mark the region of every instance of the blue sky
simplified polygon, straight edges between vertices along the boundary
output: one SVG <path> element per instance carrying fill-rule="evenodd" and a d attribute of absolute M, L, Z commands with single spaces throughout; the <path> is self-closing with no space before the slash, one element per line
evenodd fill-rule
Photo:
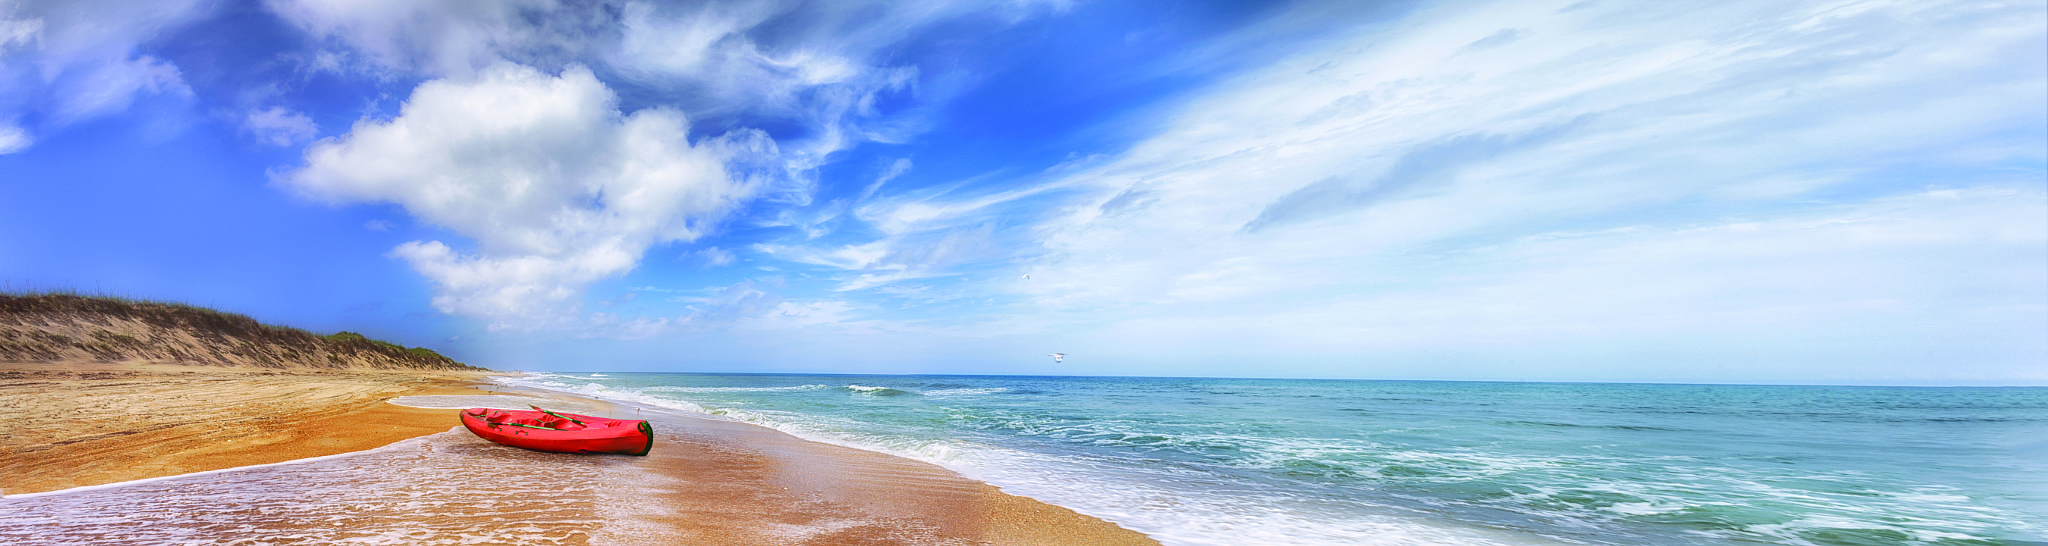
<path fill-rule="evenodd" d="M 1891 384 L 2048 384 L 2048 7 L 2042 2 L 1725 1 L 1283 2 L 1062 1 L 608 2 L 0 1 L 0 280 L 10 289 L 66 289 L 199 304 L 321 332 L 352 329 L 494 368 L 575 371 L 757 371 Z"/>

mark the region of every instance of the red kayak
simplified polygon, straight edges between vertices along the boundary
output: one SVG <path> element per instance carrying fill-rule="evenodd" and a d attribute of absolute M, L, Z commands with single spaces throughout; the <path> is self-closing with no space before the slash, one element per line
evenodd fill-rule
<path fill-rule="evenodd" d="M 651 448 L 654 437 L 651 428 L 644 420 L 620 420 L 581 415 L 557 413 L 534 407 L 532 411 L 477 408 L 463 410 L 460 420 L 468 430 L 485 439 L 504 445 L 541 451 L 568 453 L 615 453 L 645 456 Z"/>

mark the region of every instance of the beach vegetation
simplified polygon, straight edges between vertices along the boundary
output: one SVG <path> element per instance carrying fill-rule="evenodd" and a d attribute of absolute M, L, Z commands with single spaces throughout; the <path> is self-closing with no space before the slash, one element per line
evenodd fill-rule
<path fill-rule="evenodd" d="M 77 359 L 100 361 L 153 361 L 207 365 L 279 368 L 352 368 L 480 370 L 423 347 L 410 348 L 347 331 L 322 336 L 297 328 L 262 323 L 248 316 L 185 304 L 70 291 L 0 292 L 0 361 L 38 362 Z"/>

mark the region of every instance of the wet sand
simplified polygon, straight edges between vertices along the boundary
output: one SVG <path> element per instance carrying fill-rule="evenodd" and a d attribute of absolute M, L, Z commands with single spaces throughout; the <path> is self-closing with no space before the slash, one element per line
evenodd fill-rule
<path fill-rule="evenodd" d="M 243 540 L 303 543 L 386 543 L 928 545 L 1099 545 L 1158 544 L 1145 536 L 1069 510 L 1013 495 L 926 463 L 803 440 L 749 424 L 533 391 L 518 394 L 545 399 L 568 411 L 653 421 L 658 439 L 650 456 L 581 456 L 531 452 L 488 443 L 456 427 L 456 410 L 408 408 L 384 402 L 395 396 L 507 395 L 508 389 L 478 390 L 474 377 L 366 372 L 299 372 L 114 364 L 0 365 L 0 410 L 13 416 L 23 435 L 8 434 L 0 460 L 10 471 L 0 485 L 10 495 L 377 449 L 342 457 L 1 500 L 0 539 L 19 543 L 148 543 Z"/>
<path fill-rule="evenodd" d="M 410 394 L 489 394 L 475 387 L 483 373 L 287 370 L 155 364 L 62 362 L 58 363 L 0 363 L 0 413 L 10 425 L 0 445 L 0 493 L 20 494 L 278 462 L 372 449 L 401 440 L 444 431 L 456 420 L 455 411 L 400 407 L 383 402 L 388 398 Z"/>
<path fill-rule="evenodd" d="M 848 544 L 1157 545 L 1144 535 L 1060 507 L 1012 495 L 931 464 L 861 450 L 801 440 L 781 432 L 746 424 L 675 414 L 659 415 L 614 413 L 615 417 L 649 417 L 663 436 L 646 462 L 665 479 L 657 503 L 672 509 L 647 515 L 649 532 L 623 537 L 630 544 Z"/>

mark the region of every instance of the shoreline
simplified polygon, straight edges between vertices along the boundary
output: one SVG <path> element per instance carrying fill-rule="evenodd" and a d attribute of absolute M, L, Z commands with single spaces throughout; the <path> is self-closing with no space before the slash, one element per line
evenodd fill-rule
<path fill-rule="evenodd" d="M 0 443 L 0 466 L 19 470 L 0 476 L 0 494 L 34 493 L 274 463 L 362 451 L 442 431 L 457 420 L 453 411 L 403 407 L 384 403 L 387 398 L 409 394 L 481 394 L 484 373 L 240 368 L 128 362 L 50 362 L 42 363 L 0 363 L 0 413 L 11 420 L 10 432 Z"/>
<path fill-rule="evenodd" d="M 805 440 L 767 427 L 563 392 L 489 384 L 487 378 L 505 373 L 434 373 L 235 369 L 135 363 L 0 363 L 0 408 L 27 418 L 35 434 L 8 437 L 0 462 L 24 470 L 0 483 L 1 503 L 14 510 L 98 502 L 147 509 L 154 491 L 247 479 L 260 474 L 298 474 L 397 457 L 400 467 L 419 466 L 417 485 L 451 489 L 456 500 L 487 494 L 494 486 L 467 473 L 437 474 L 427 469 L 435 464 L 487 464 L 492 461 L 552 460 L 551 465 L 598 465 L 614 472 L 581 485 L 600 488 L 583 507 L 597 523 L 569 543 L 852 544 L 1157 545 L 1152 538 L 1070 509 L 1015 495 L 932 464 L 870 451 Z M 541 454 L 490 444 L 459 428 L 456 409 L 404 407 L 390 401 L 399 396 L 498 396 L 529 395 L 593 408 L 563 410 L 648 420 L 656 424 L 657 445 L 647 458 Z M 398 514 L 392 525 L 421 525 L 434 516 Z M 204 422 L 161 422 L 160 415 L 209 416 Z M 266 520 L 242 524 L 244 528 L 285 524 Z M 316 488 L 327 486 L 302 479 L 294 482 Z M 233 514 L 237 506 L 210 508 Z"/>

